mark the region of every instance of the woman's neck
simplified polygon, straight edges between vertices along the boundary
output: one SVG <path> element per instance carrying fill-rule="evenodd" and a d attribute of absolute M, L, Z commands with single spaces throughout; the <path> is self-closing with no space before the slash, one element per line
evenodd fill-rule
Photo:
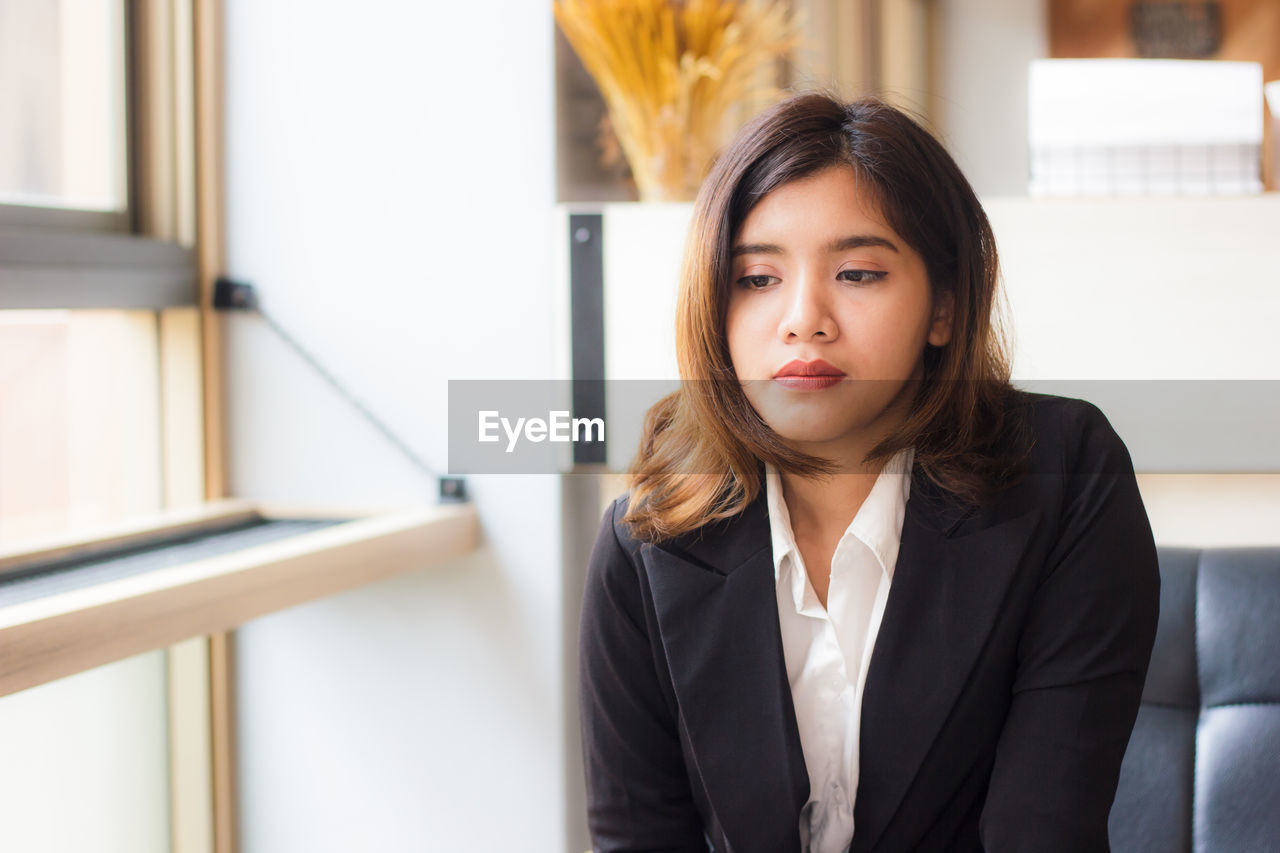
<path fill-rule="evenodd" d="M 783 472 L 781 476 L 783 493 L 793 532 L 797 539 L 803 538 L 827 540 L 839 538 L 845 531 L 872 490 L 885 462 L 879 461 L 872 466 L 862 466 L 857 472 L 839 473 L 827 479 L 805 478 Z"/>
<path fill-rule="evenodd" d="M 902 424 L 906 417 L 904 406 L 900 403 L 886 410 L 874 425 L 858 435 L 848 435 L 835 442 L 792 444 L 793 449 L 835 462 L 835 473 L 829 477 L 807 478 L 788 473 L 781 473 L 783 493 L 794 534 L 798 539 L 805 538 L 829 541 L 842 536 L 873 488 L 888 460 L 882 459 L 866 461 L 870 451 Z"/>

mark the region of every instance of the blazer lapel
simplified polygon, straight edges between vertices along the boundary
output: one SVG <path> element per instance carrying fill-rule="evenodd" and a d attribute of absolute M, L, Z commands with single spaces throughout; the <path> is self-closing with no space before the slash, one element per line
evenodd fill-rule
<path fill-rule="evenodd" d="M 723 831 L 737 853 L 799 851 L 799 816 L 810 793 L 782 646 L 764 489 L 740 515 L 663 546 L 642 545 L 663 645 L 698 771 Z M 1011 519 L 995 521 L 995 511 L 978 509 L 935 487 L 915 468 L 897 562 L 864 687 L 853 852 L 872 850 L 892 820 L 960 692 L 998 615 L 1002 591 L 1012 576 L 1041 513 L 1034 509 Z"/>
<path fill-rule="evenodd" d="M 722 829 L 736 853 L 799 851 L 798 819 L 810 792 L 785 665 L 777 610 L 772 553 L 763 488 L 757 500 L 735 518 L 707 529 L 693 542 L 643 548 L 662 640 L 697 768 Z"/>
<path fill-rule="evenodd" d="M 1041 514 L 1036 508 L 1010 519 L 995 522 L 993 510 L 977 511 L 917 475 L 913 479 L 894 576 L 864 685 L 860 740 L 860 777 L 855 803 L 854 853 L 873 850 L 895 814 L 962 689 L 995 622 L 1005 589 L 1010 581 Z"/>

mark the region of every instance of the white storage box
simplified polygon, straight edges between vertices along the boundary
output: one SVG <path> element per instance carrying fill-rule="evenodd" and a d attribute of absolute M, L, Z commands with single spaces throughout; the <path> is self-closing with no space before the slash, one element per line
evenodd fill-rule
<path fill-rule="evenodd" d="M 1038 60 L 1030 64 L 1029 85 L 1030 193 L 1036 195 L 1235 194 L 1260 192 L 1263 127 L 1262 67 L 1259 63 L 1144 59 Z"/>

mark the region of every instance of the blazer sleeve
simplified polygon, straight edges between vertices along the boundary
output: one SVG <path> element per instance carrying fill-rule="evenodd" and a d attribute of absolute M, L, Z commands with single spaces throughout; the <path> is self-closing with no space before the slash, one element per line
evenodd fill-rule
<path fill-rule="evenodd" d="M 1080 853 L 1109 850 L 1108 818 L 1117 787 L 1121 765 L 1139 707 L 1157 624 L 1160 585 L 1156 548 L 1126 447 L 1100 410 L 1087 402 L 1076 422 L 1077 452 L 1064 452 L 1065 501 L 1059 536 L 1053 545 L 1022 630 L 1010 709 L 1000 736 L 980 827 L 983 846 L 990 853 L 1013 851 Z"/>
<path fill-rule="evenodd" d="M 643 609 L 639 575 L 617 535 L 614 518 L 621 515 L 619 498 L 606 512 L 589 559 L 579 630 L 579 700 L 589 828 L 595 851 L 707 851 L 703 824 L 692 795 L 674 717 L 662 693 Z"/>

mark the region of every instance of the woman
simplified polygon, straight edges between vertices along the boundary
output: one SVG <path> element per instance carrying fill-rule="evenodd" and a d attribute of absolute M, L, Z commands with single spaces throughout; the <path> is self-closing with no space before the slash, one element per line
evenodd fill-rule
<path fill-rule="evenodd" d="M 589 564 L 580 631 L 580 695 L 589 824 L 597 850 L 836 851 L 978 850 L 1107 851 L 1107 820 L 1144 682 L 1156 627 L 1159 585 L 1155 547 L 1126 448 L 1099 409 L 1084 401 L 1014 390 L 994 313 L 999 268 L 990 226 L 969 184 L 939 143 L 903 113 L 872 99 L 845 105 L 823 94 L 804 94 L 783 101 L 752 121 L 720 159 L 699 193 L 680 285 L 677 352 L 684 385 L 650 411 L 628 491 L 606 513 Z"/>

